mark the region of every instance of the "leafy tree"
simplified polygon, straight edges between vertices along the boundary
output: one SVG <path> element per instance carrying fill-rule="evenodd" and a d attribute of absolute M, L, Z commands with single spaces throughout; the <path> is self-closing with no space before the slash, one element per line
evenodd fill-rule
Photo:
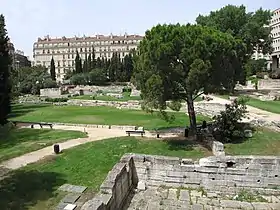
<path fill-rule="evenodd" d="M 256 60 L 252 59 L 249 59 L 245 65 L 246 75 L 249 76 L 255 75 L 259 72 L 263 72 L 263 71 L 267 70 L 267 60 L 265 59 L 260 59 Z"/>
<path fill-rule="evenodd" d="M 7 123 L 7 117 L 11 110 L 10 102 L 11 92 L 10 68 L 11 63 L 11 59 L 9 55 L 8 44 L 9 39 L 7 34 L 5 22 L 5 19 L 3 15 L 0 15 L 0 125 L 3 125 Z"/>
<path fill-rule="evenodd" d="M 214 29 L 197 25 L 178 25 L 158 25 L 147 31 L 145 36 L 140 44 L 134 65 L 136 86 L 141 90 L 143 100 L 146 109 L 157 109 L 163 113 L 167 105 L 166 101 L 185 101 L 187 102 L 191 133 L 196 135 L 196 117 L 194 109 L 194 101 L 202 92 L 207 93 L 213 92 L 222 88 L 221 82 L 224 78 L 219 75 L 225 74 L 225 71 L 234 71 L 235 60 L 238 55 L 236 53 L 236 48 L 242 49 L 242 44 L 238 43 L 230 34 L 224 33 Z M 232 68 L 224 68 L 228 66 L 232 66 Z"/>
<path fill-rule="evenodd" d="M 80 57 L 78 51 L 76 52 L 75 65 L 75 73 L 82 73 L 82 62 Z"/>
<path fill-rule="evenodd" d="M 84 73 L 80 73 L 73 75 L 70 79 L 70 83 L 76 85 L 87 85 L 87 78 Z"/>
<path fill-rule="evenodd" d="M 42 66 L 35 66 L 33 67 L 26 67 L 19 69 L 18 81 L 19 83 L 19 92 L 23 94 L 38 94 L 40 93 L 40 89 L 45 88 L 50 88 L 57 87 L 56 81 L 52 80 L 51 76 L 48 72 L 47 68 L 46 68 Z"/>
<path fill-rule="evenodd" d="M 214 121 L 215 119 L 213 126 L 215 129 L 214 133 L 217 139 L 224 142 L 229 142 L 234 140 L 234 137 L 243 137 L 243 130 L 244 126 L 240 124 L 241 119 L 242 119 L 246 116 L 247 110 L 246 105 L 246 101 L 245 97 L 240 99 L 236 100 L 231 104 L 227 104 L 226 107 L 225 111 L 221 111 L 219 115 L 213 117 Z"/>
<path fill-rule="evenodd" d="M 239 68 L 236 68 L 233 79 L 232 84 L 235 85 L 237 81 L 244 83 L 246 75 L 245 74 L 245 65 L 252 56 L 255 50 L 259 51 L 264 53 L 264 54 L 272 52 L 272 37 L 270 36 L 271 28 L 267 26 L 269 25 L 272 13 L 268 10 L 264 10 L 261 8 L 252 14 L 252 12 L 246 13 L 246 6 L 237 6 L 229 5 L 224 7 L 219 10 L 211 12 L 210 15 L 206 16 L 199 15 L 196 20 L 197 23 L 204 26 L 209 26 L 219 30 L 223 32 L 231 34 L 234 37 L 239 40 L 241 40 L 246 47 L 244 51 L 238 51 L 238 59 L 235 61 L 239 63 Z M 223 82 L 224 84 L 228 83 L 228 80 Z M 228 87 L 232 90 L 229 91 L 233 91 L 232 87 Z"/>
<path fill-rule="evenodd" d="M 53 57 L 52 57 L 51 61 L 50 70 L 51 79 L 54 81 L 56 81 L 56 74 L 55 69 L 55 65 Z"/>
<path fill-rule="evenodd" d="M 106 71 L 105 69 L 95 69 L 90 72 L 89 72 L 88 76 L 89 82 L 90 80 L 89 84 L 92 85 L 103 85 L 107 82 L 107 78 Z"/>

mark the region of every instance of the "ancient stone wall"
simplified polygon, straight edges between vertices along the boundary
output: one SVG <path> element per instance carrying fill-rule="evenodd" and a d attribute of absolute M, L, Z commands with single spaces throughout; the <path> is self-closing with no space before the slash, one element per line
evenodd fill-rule
<path fill-rule="evenodd" d="M 133 158 L 125 156 L 120 162 L 116 164 L 113 168 L 108 174 L 107 178 L 105 180 L 102 184 L 99 192 L 95 197 L 95 198 L 85 203 L 81 209 L 86 210 L 92 209 L 93 210 L 120 210 L 126 204 L 129 194 L 131 194 L 137 185 L 138 181 L 137 175 L 135 169 Z"/>
<path fill-rule="evenodd" d="M 257 190 L 273 192 L 273 189 L 280 185 L 280 157 L 239 156 L 213 156 L 200 159 L 197 163 L 189 159 L 183 159 L 176 157 L 169 157 L 145 155 L 133 155 L 139 181 L 144 181 L 149 186 L 189 187 L 193 187 L 195 188 L 202 187 L 210 191 L 216 191 L 229 193 L 233 194 L 244 188 L 252 191 Z"/>
<path fill-rule="evenodd" d="M 259 90 L 268 89 L 280 89 L 280 79 L 262 79 L 258 81 L 258 88 Z"/>
<path fill-rule="evenodd" d="M 62 95 L 62 91 L 61 88 L 48 88 L 44 89 L 40 89 L 40 96 L 44 97 L 48 97 L 53 98 L 60 97 Z"/>
<path fill-rule="evenodd" d="M 71 99 L 66 102 L 67 105 L 82 106 L 109 106 L 118 108 L 123 109 L 121 108 L 128 109 L 141 109 L 141 106 L 140 101 L 124 101 L 126 102 L 120 101 L 110 101 L 92 100 L 85 100 L 75 99 Z"/>

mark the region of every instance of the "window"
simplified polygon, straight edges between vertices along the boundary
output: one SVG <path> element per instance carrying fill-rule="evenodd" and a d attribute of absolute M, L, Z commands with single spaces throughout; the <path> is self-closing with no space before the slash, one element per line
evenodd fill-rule
<path fill-rule="evenodd" d="M 82 48 L 80 48 L 80 52 L 83 52 Z"/>
<path fill-rule="evenodd" d="M 70 45 L 70 43 L 67 43 L 68 48 Z"/>

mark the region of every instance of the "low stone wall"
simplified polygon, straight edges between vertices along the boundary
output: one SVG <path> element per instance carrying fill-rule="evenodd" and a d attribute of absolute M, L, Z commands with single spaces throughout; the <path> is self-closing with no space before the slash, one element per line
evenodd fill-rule
<path fill-rule="evenodd" d="M 127 202 L 128 195 L 134 192 L 133 191 L 136 187 L 138 183 L 138 178 L 136 172 L 133 158 L 131 157 L 127 158 L 126 155 L 120 162 L 116 164 L 113 168 L 108 174 L 107 178 L 105 180 L 101 185 L 99 193 L 92 200 L 88 201 L 82 206 L 81 210 L 119 210 L 123 208 L 123 207 Z"/>
<path fill-rule="evenodd" d="M 182 187 L 189 188 L 187 187 L 197 188 L 202 187 L 209 191 L 212 191 L 230 194 L 234 194 L 243 189 L 247 189 L 251 191 L 255 191 L 272 194 L 276 192 L 279 194 L 279 191 L 273 189 L 280 185 L 280 157 L 239 156 L 214 156 L 203 158 L 196 162 L 190 159 L 183 159 L 176 157 L 170 157 L 146 155 L 138 155 L 134 154 L 133 156 L 139 181 L 145 182 L 147 186 L 155 186 Z"/>
<path fill-rule="evenodd" d="M 40 96 L 43 97 L 48 97 L 53 98 L 60 97 L 62 95 L 62 91 L 61 88 L 48 88 L 44 89 L 40 89 Z"/>
<path fill-rule="evenodd" d="M 258 81 L 258 89 L 261 90 L 277 89 L 280 89 L 280 79 L 262 79 Z"/>
<path fill-rule="evenodd" d="M 134 100 L 124 102 L 122 101 L 110 101 L 92 100 L 85 100 L 75 99 L 71 99 L 66 102 L 67 105 L 82 106 L 107 106 L 114 107 L 122 109 L 122 108 L 127 109 L 141 109 L 141 106 L 140 101 L 132 101 Z"/>

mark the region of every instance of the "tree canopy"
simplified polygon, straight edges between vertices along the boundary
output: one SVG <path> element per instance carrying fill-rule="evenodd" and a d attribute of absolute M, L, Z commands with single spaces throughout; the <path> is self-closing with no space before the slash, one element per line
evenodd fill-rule
<path fill-rule="evenodd" d="M 3 15 L 0 15 L 0 125 L 2 125 L 6 124 L 8 115 L 10 113 L 11 109 L 10 105 L 11 95 L 11 83 L 10 79 L 11 59 L 9 55 L 8 44 L 9 39 L 7 34 L 5 22 L 5 19 Z"/>
<path fill-rule="evenodd" d="M 213 11 L 208 15 L 205 16 L 199 15 L 196 20 L 197 24 L 212 27 L 223 32 L 231 34 L 235 38 L 242 41 L 246 47 L 244 52 L 239 54 L 240 69 L 236 69 L 236 80 L 244 81 L 246 75 L 244 69 L 245 65 L 252 56 L 255 50 L 262 53 L 266 54 L 272 52 L 272 37 L 270 36 L 271 30 L 269 26 L 272 13 L 268 10 L 264 10 L 261 8 L 255 12 L 247 12 L 245 6 L 241 5 L 242 6 L 227 5 L 219 10 Z"/>
<path fill-rule="evenodd" d="M 196 97 L 203 91 L 207 94 L 223 87 L 223 83 L 227 78 L 234 77 L 234 70 L 238 64 L 237 59 L 239 51 L 244 51 L 245 47 L 242 42 L 237 40 L 231 35 L 212 28 L 196 25 L 158 25 L 147 31 L 138 49 L 138 55 L 135 60 L 135 75 L 136 86 L 141 89 L 142 97 L 145 103 L 145 107 L 158 109 L 161 111 L 166 109 L 167 101 L 186 101 L 188 106 L 188 111 L 190 118 L 191 131 L 196 134 L 196 120 L 193 103 Z"/>
<path fill-rule="evenodd" d="M 52 57 L 50 65 L 50 71 L 51 79 L 54 81 L 56 81 L 56 78 L 55 65 L 53 57 Z"/>

